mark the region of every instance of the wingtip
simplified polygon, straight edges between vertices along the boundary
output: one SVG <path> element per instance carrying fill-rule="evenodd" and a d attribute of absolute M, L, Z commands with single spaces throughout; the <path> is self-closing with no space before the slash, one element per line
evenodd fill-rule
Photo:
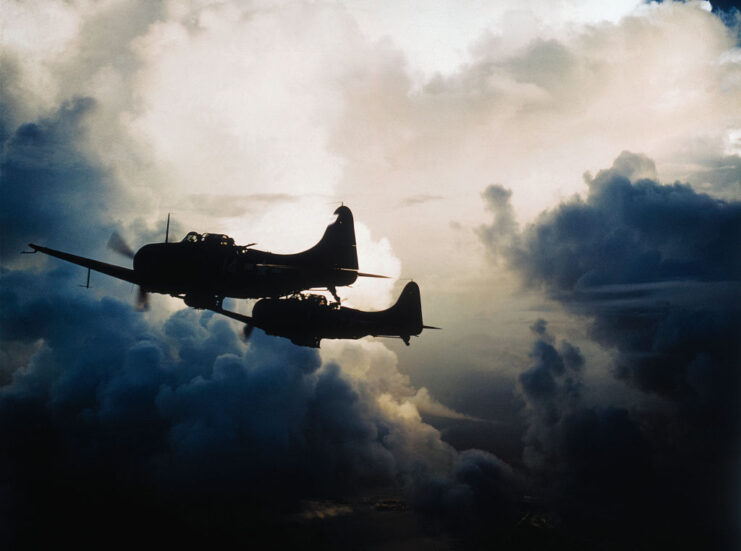
<path fill-rule="evenodd" d="M 43 248 L 31 243 L 28 244 L 32 250 L 30 251 L 21 251 L 21 254 L 33 254 L 37 252 L 42 251 L 43 253 Z"/>

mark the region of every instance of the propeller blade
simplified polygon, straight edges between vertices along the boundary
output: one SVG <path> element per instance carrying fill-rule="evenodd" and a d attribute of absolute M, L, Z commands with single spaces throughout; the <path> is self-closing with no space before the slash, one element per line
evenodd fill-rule
<path fill-rule="evenodd" d="M 244 342 L 248 342 L 251 335 L 254 329 L 254 325 L 250 324 L 245 324 L 243 328 L 242 335 Z"/>
<path fill-rule="evenodd" d="M 425 325 L 423 325 L 423 329 L 429 329 L 442 330 L 442 328 L 440 327 Z"/>
<path fill-rule="evenodd" d="M 135 254 L 122 237 L 118 233 L 114 231 L 111 235 L 108 241 L 107 246 L 111 249 L 129 258 L 133 259 Z"/>
<path fill-rule="evenodd" d="M 137 294 L 136 309 L 139 311 L 149 311 L 149 294 L 139 285 Z"/>

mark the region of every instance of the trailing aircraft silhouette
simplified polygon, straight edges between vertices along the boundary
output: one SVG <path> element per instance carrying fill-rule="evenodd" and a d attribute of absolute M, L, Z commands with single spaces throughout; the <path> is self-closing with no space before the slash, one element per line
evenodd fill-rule
<path fill-rule="evenodd" d="M 115 233 L 108 245 L 133 259 L 133 269 L 106 263 L 29 243 L 34 252 L 41 252 L 88 268 L 88 286 L 90 269 L 139 285 L 138 306 L 144 310 L 147 306 L 147 293 L 154 292 L 182 298 L 188 306 L 219 310 L 224 297 L 241 298 L 281 297 L 316 288 L 329 290 L 339 303 L 336 287 L 351 285 L 359 276 L 382 278 L 387 276 L 359 272 L 353 216 L 348 206 L 341 206 L 334 211 L 337 216 L 336 220 L 328 226 L 321 240 L 308 250 L 294 254 L 276 254 L 251 248 L 255 243 L 243 246 L 235 245 L 234 240 L 226 235 L 190 232 L 181 242 L 168 242 L 169 218 L 165 242 L 145 245 L 135 253 Z"/>
<path fill-rule="evenodd" d="M 251 317 L 219 308 L 213 311 L 245 323 L 244 332 L 245 337 L 249 338 L 254 326 L 262 329 L 266 334 L 288 338 L 296 345 L 318 348 L 322 339 L 357 339 L 367 336 L 399 337 L 409 346 L 410 336 L 417 336 L 425 329 L 440 329 L 436 327 L 423 325 L 419 285 L 412 281 L 405 286 L 397 302 L 386 310 L 368 312 L 340 306 L 339 303 L 328 303 L 326 297 L 312 294 L 286 298 L 272 298 L 259 300 L 254 306 Z"/>

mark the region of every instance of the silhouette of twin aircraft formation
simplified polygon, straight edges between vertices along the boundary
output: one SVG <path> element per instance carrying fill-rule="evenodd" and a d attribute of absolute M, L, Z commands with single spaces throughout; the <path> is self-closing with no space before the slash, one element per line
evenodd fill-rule
<path fill-rule="evenodd" d="M 235 245 L 234 240 L 226 235 L 189 232 L 181 242 L 169 242 L 169 217 L 165 242 L 145 245 L 134 253 L 116 233 L 109 242 L 110 247 L 133 259 L 133 270 L 29 243 L 32 249 L 88 268 L 88 283 L 91 269 L 139 285 L 137 304 L 140 309 L 146 309 L 150 292 L 166 294 L 183 299 L 186 305 L 199 309 L 208 309 L 244 323 L 244 334 L 247 339 L 255 326 L 269 334 L 287 338 L 297 345 L 319 347 L 321 339 L 357 339 L 367 336 L 399 337 L 409 346 L 410 336 L 418 336 L 424 328 L 438 329 L 423 325 L 419 287 L 415 282 L 408 282 L 396 303 L 386 310 L 367 312 L 341 306 L 336 287 L 352 285 L 359 277 L 387 277 L 359 272 L 353 216 L 348 207 L 342 206 L 335 210 L 336 220 L 328 226 L 321 240 L 308 250 L 294 254 L 278 254 L 252 249 L 254 243 L 244 246 Z M 261 299 L 254 305 L 251 316 L 223 309 L 222 302 L 226 298 Z M 330 303 L 324 295 L 301 293 L 313 289 L 327 289 L 336 301 Z"/>

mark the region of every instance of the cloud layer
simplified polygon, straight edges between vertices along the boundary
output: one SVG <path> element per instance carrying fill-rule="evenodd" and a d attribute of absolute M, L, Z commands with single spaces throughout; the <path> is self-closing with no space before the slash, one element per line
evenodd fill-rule
<path fill-rule="evenodd" d="M 615 378 L 640 392 L 629 410 L 601 403 L 597 408 L 583 405 L 579 396 L 582 357 L 567 342 L 557 351 L 543 322 L 533 327 L 539 338 L 533 350 L 534 365 L 520 376 L 519 383 L 532 419 L 526 440 L 529 464 L 538 471 L 561 468 L 581 491 L 592 491 L 604 498 L 618 492 L 622 495 L 615 503 L 650 503 L 664 514 L 685 519 L 688 533 L 708 537 L 712 532 L 722 539 L 733 532 L 732 512 L 738 508 L 739 384 L 741 306 L 739 302 L 740 260 L 736 237 L 741 230 L 741 204 L 699 194 L 686 184 L 663 185 L 644 176 L 654 174 L 653 163 L 643 156 L 623 152 L 611 168 L 588 180 L 589 193 L 585 199 L 576 197 L 541 215 L 536 222 L 519 232 L 496 222 L 479 233 L 493 252 L 500 250 L 502 239 L 507 242 L 505 253 L 511 267 L 520 273 L 525 284 L 542 288 L 570 311 L 587 318 L 589 336 L 613 354 L 611 369 Z M 484 196 L 504 217 L 500 189 L 491 187 Z"/>
<path fill-rule="evenodd" d="M 11 543 L 41 542 L 47 535 L 31 530 L 38 523 L 71 535 L 81 529 L 78 518 L 93 527 L 84 541 L 92 541 L 133 521 L 132 538 L 142 534 L 139 523 L 150 524 L 143 516 L 162 513 L 181 522 L 212 502 L 230 514 L 263 509 L 263 515 L 295 511 L 303 498 L 339 499 L 406 479 L 410 489 L 431 477 L 444 481 L 468 461 L 440 440 L 438 431 L 422 423 L 413 405 L 396 401 L 390 393 L 380 400 L 368 387 L 358 385 L 333 363 L 323 365 L 315 351 L 294 346 L 283 340 L 256 334 L 247 349 L 239 343 L 227 320 L 185 309 L 171 316 L 161 328 L 142 320 L 131 306 L 111 299 L 98 300 L 64 290 L 67 274 L 58 272 L 39 277 L 16 271 L 3 274 L 2 337 L 27 349 L 27 360 L 0 390 L 0 424 L 3 428 L 2 485 Z M 210 518 L 195 518 L 196 526 L 206 530 Z M 482 453 L 477 462 L 492 462 L 496 459 Z M 240 533 L 245 528 L 234 524 L 229 530 Z M 248 517 L 245 525 L 258 528 Z M 155 535 L 164 536 L 162 525 Z"/>
<path fill-rule="evenodd" d="M 738 448 L 739 283 L 739 142 L 741 94 L 737 11 L 719 17 L 703 3 L 590 2 L 450 3 L 364 3 L 47 1 L 42 4 L 10 0 L 0 5 L 0 233 L 0 403 L 3 533 L 14 542 L 37 542 L 58 533 L 98 543 L 126 531 L 134 542 L 145 527 L 186 544 L 217 533 L 250 541 L 267 534 L 292 547 L 318 536 L 314 528 L 285 520 L 311 500 L 349 517 L 356 500 L 383 489 L 404 490 L 429 533 L 472 534 L 467 543 L 562 541 L 611 545 L 616 525 L 624 534 L 617 544 L 709 543 L 706 534 L 725 536 L 735 520 Z M 175 213 L 171 236 L 190 230 L 222 232 L 280 253 L 312 246 L 340 200 L 354 208 L 361 270 L 420 279 L 426 321 L 445 330 L 419 338 L 408 351 L 389 342 L 329 343 L 318 356 L 257 333 L 245 348 L 231 323 L 163 300 L 144 316 L 132 312 L 130 286 L 95 277 L 92 290 L 76 290 L 85 272 L 52 259 L 16 255 L 30 241 L 113 262 L 103 245 L 114 228 L 134 247 L 163 237 L 166 213 Z M 389 306 L 394 282 L 364 282 L 343 295 L 364 309 Z M 648 155 L 624 154 L 603 171 L 624 148 Z"/>

